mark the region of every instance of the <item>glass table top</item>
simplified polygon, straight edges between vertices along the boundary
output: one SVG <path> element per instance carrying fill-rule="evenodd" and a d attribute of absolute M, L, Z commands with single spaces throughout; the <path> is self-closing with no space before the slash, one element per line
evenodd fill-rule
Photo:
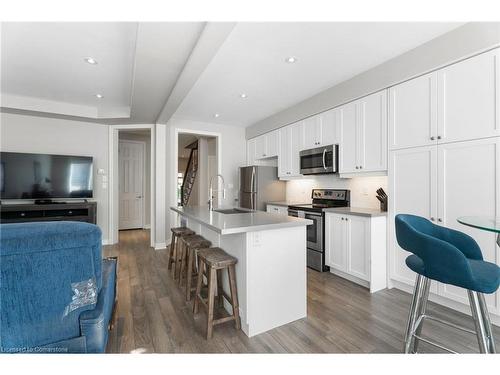
<path fill-rule="evenodd" d="M 495 218 L 479 216 L 465 216 L 457 218 L 457 221 L 462 224 L 472 227 L 484 230 L 493 232 L 500 233 L 500 217 Z"/>

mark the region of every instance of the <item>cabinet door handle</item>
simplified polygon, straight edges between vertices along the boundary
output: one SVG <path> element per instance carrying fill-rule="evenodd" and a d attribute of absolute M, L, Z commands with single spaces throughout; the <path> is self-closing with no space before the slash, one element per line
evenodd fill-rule
<path fill-rule="evenodd" d="M 360 166 L 359 165 L 359 169 L 362 169 L 364 167 Z"/>
<path fill-rule="evenodd" d="M 357 167 L 356 165 L 355 169 L 359 169 L 358 165 Z"/>
<path fill-rule="evenodd" d="M 438 222 L 442 222 L 443 221 L 442 218 L 438 218 Z"/>
<path fill-rule="evenodd" d="M 432 221 L 435 221 L 435 218 L 434 217 L 430 217 L 431 222 Z"/>
<path fill-rule="evenodd" d="M 432 136 L 431 135 L 430 140 L 435 140 L 435 138 L 436 137 Z"/>
<path fill-rule="evenodd" d="M 437 138 L 439 141 L 442 137 L 438 135 Z"/>

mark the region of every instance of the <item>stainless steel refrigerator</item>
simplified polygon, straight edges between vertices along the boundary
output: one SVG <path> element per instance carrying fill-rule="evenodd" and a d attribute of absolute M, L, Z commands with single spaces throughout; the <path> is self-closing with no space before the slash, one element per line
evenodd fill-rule
<path fill-rule="evenodd" d="M 240 167 L 240 207 L 245 208 L 265 211 L 267 202 L 285 201 L 286 187 L 285 182 L 279 181 L 277 167 L 263 166 L 249 166 L 247 167 Z"/>

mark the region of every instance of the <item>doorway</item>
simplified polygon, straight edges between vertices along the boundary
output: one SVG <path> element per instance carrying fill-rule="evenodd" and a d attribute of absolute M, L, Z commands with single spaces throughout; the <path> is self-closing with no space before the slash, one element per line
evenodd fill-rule
<path fill-rule="evenodd" d="M 119 141 L 119 230 L 136 229 L 144 229 L 146 215 L 145 210 L 146 206 L 145 201 L 146 190 L 145 185 L 145 178 L 146 142 L 133 140 L 123 139 L 120 136 Z"/>
<path fill-rule="evenodd" d="M 112 235 L 112 244 L 120 241 L 125 230 L 136 230 L 144 232 L 143 236 L 149 237 L 149 242 L 153 247 L 154 235 L 154 187 L 155 182 L 154 171 L 154 157 L 155 153 L 154 148 L 155 144 L 154 139 L 155 134 L 153 125 L 113 125 L 110 130 L 110 206 L 111 210 L 110 221 L 110 231 Z"/>
<path fill-rule="evenodd" d="M 218 173 L 217 162 L 217 138 L 209 135 L 192 133 L 179 133 L 177 140 L 178 151 L 177 164 L 177 184 L 176 188 L 177 200 L 177 205 L 182 206 L 202 206 L 207 204 L 209 198 L 208 194 L 210 179 Z M 214 190 L 220 190 L 215 185 Z"/>

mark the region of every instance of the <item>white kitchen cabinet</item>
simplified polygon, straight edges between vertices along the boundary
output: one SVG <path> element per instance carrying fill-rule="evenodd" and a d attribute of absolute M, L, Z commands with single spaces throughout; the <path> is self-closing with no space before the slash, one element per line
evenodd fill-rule
<path fill-rule="evenodd" d="M 345 242 L 347 237 L 345 233 L 346 229 L 344 223 L 344 216 L 337 214 L 327 214 L 325 222 L 325 261 L 327 265 L 335 269 L 343 272 L 347 272 L 347 248 Z"/>
<path fill-rule="evenodd" d="M 301 150 L 315 148 L 339 143 L 339 138 L 341 117 L 338 109 L 333 109 L 310 117 L 302 121 L 303 142 L 301 146 Z"/>
<path fill-rule="evenodd" d="M 350 103 L 343 106 L 339 109 L 342 115 L 341 131 L 339 149 L 339 173 L 355 173 L 359 171 L 358 162 L 358 137 L 359 139 L 357 123 L 357 107 L 355 103 Z"/>
<path fill-rule="evenodd" d="M 500 216 L 500 191 L 497 179 L 500 174 L 500 137 L 443 144 L 392 151 L 390 156 L 389 179 L 389 211 L 390 222 L 389 233 L 390 255 L 390 279 L 412 286 L 416 275 L 405 265 L 405 259 L 410 254 L 399 247 L 395 234 L 394 216 L 400 213 L 413 214 L 428 218 L 437 224 L 464 232 L 472 236 L 478 243 L 486 260 L 500 265 L 500 257 L 494 234 L 465 226 L 457 222 L 457 217 L 473 215 L 495 217 Z M 446 298 L 468 305 L 467 292 L 460 288 L 434 282 L 430 292 Z M 500 294 L 486 295 L 489 311 L 495 313 L 500 313 Z"/>
<path fill-rule="evenodd" d="M 281 206 L 277 205 L 267 204 L 266 208 L 266 212 L 276 214 L 287 216 L 288 216 L 288 207 L 286 206 Z"/>
<path fill-rule="evenodd" d="M 371 172 L 383 172 L 387 170 L 387 91 L 384 90 L 347 104 L 339 108 L 342 117 L 339 153 L 339 174 L 357 174 Z"/>
<path fill-rule="evenodd" d="M 341 111 L 336 108 L 331 110 L 324 112 L 319 115 L 321 119 L 321 142 L 320 146 L 325 146 L 329 145 L 338 144 L 340 140 L 339 138 L 341 122 L 342 120 Z"/>
<path fill-rule="evenodd" d="M 431 73 L 389 88 L 389 149 L 393 150 L 403 148 L 436 144 L 437 140 L 437 72 Z"/>
<path fill-rule="evenodd" d="M 437 72 L 438 78 L 438 132 L 437 136 L 440 142 L 450 142 L 496 136 L 500 136 L 500 102 L 499 98 L 500 72 L 500 50 L 497 49 L 465 60 L 442 69 Z"/>
<path fill-rule="evenodd" d="M 396 214 L 401 213 L 414 214 L 435 221 L 437 217 L 437 146 L 422 147 L 398 150 L 390 153 L 388 180 L 389 188 L 389 244 L 391 248 L 389 271 L 392 279 L 412 286 L 415 280 L 415 274 L 405 265 L 405 259 L 411 254 L 399 247 L 395 234 L 395 225 L 394 218 Z"/>
<path fill-rule="evenodd" d="M 387 90 L 370 95 L 357 101 L 358 108 L 358 123 L 359 128 L 358 132 L 359 146 L 359 170 L 363 172 L 374 172 L 387 170 Z"/>
<path fill-rule="evenodd" d="M 254 160 L 264 159 L 278 156 L 279 142 L 278 134 L 278 130 L 273 131 L 257 137 L 253 138 L 255 144 L 254 149 L 255 154 L 254 155 Z"/>
<path fill-rule="evenodd" d="M 280 131 L 276 130 L 270 132 L 266 134 L 267 145 L 266 154 L 267 157 L 274 157 L 278 156 L 279 146 L 279 132 Z"/>
<path fill-rule="evenodd" d="M 497 179 L 500 174 L 500 138 L 490 138 L 446 144 L 438 146 L 438 186 L 437 190 L 438 210 L 438 224 L 464 232 L 472 236 L 476 240 L 480 247 L 485 260 L 500 265 L 500 256 L 496 242 L 496 237 L 494 233 L 484 231 L 468 227 L 458 223 L 456 219 L 461 216 L 484 216 L 494 218 L 500 216 L 500 190 L 497 185 Z M 439 295 L 467 304 L 468 299 L 465 289 L 439 283 Z M 498 302 L 494 293 L 484 296 L 490 310 L 500 312 Z"/>
<path fill-rule="evenodd" d="M 265 134 L 255 138 L 255 159 L 259 159 L 264 158 L 266 157 L 267 147 L 267 138 Z"/>
<path fill-rule="evenodd" d="M 436 71 L 395 86 L 389 89 L 389 149 L 393 150 L 403 148 L 470 140 L 496 136 L 500 136 L 500 87 L 500 50 L 496 49 L 448 66 Z"/>
<path fill-rule="evenodd" d="M 331 272 L 352 281 L 368 287 L 372 293 L 385 288 L 386 284 L 386 216 L 373 217 L 332 213 L 325 213 L 325 258 Z"/>
<path fill-rule="evenodd" d="M 302 149 L 311 149 L 315 148 L 320 147 L 321 143 L 321 119 L 319 115 L 317 115 L 307 118 L 302 122 L 303 129 L 303 142 Z"/>
<path fill-rule="evenodd" d="M 300 176 L 300 159 L 299 155 L 302 143 L 302 122 L 297 122 L 299 123 L 292 124 L 279 129 L 279 140 L 278 163 L 278 176 L 283 179 Z"/>
<path fill-rule="evenodd" d="M 247 141 L 247 164 L 248 166 L 255 165 L 256 163 L 255 154 L 256 156 L 256 138 L 254 138 Z"/>

